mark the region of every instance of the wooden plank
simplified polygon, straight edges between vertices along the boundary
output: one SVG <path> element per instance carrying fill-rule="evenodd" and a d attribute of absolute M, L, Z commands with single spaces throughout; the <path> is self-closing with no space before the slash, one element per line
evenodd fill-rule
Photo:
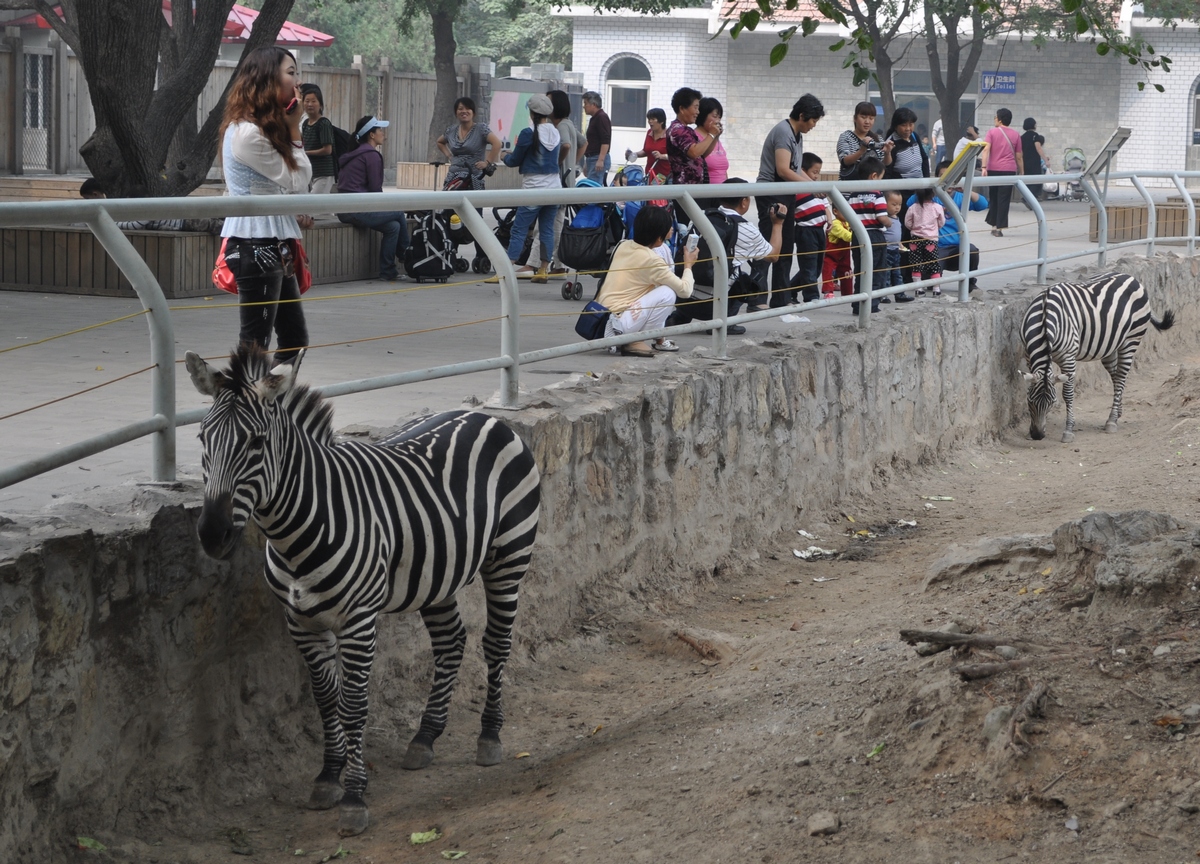
<path fill-rule="evenodd" d="M 42 275 L 42 238 L 43 232 L 39 229 L 31 229 L 28 233 L 27 278 L 28 284 L 35 285 L 45 285 Z"/>
<path fill-rule="evenodd" d="M 16 234 L 16 248 L 14 277 L 12 281 L 18 284 L 30 284 L 29 271 L 29 230 L 18 230 Z"/>
<path fill-rule="evenodd" d="M 17 232 L 13 229 L 0 229 L 0 279 L 7 283 L 15 283 L 16 257 L 16 236 Z"/>
<path fill-rule="evenodd" d="M 53 269 L 54 275 L 53 285 L 57 287 L 68 287 L 68 236 L 62 232 L 57 231 L 53 233 L 54 247 Z"/>
<path fill-rule="evenodd" d="M 72 232 L 67 235 L 67 286 L 80 286 L 80 234 Z"/>
<path fill-rule="evenodd" d="M 81 290 L 90 293 L 94 286 L 94 249 L 95 243 L 94 236 L 89 232 L 79 234 L 79 279 L 77 284 Z"/>
<path fill-rule="evenodd" d="M 55 236 L 57 232 L 48 229 L 41 232 L 42 262 L 41 272 L 43 285 L 50 286 L 54 285 L 55 265 Z"/>

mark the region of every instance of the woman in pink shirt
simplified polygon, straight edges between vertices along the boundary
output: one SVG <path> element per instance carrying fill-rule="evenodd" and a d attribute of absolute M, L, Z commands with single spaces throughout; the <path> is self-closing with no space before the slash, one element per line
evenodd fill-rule
<path fill-rule="evenodd" d="M 1009 128 L 1012 120 L 1012 112 L 1006 108 L 999 108 L 995 116 L 995 126 L 988 131 L 984 139 L 985 144 L 981 158 L 984 176 L 1015 176 L 1023 173 L 1023 161 L 1020 137 L 1015 131 Z M 990 186 L 993 195 L 985 222 L 993 226 L 992 236 L 1002 237 L 1002 229 L 1008 228 L 1008 213 L 1012 195 L 1013 186 Z"/>
<path fill-rule="evenodd" d="M 716 98 L 706 97 L 700 100 L 699 112 L 696 122 L 696 130 L 702 143 L 710 138 L 715 139 L 715 145 L 703 158 L 706 168 L 707 183 L 712 184 L 722 184 L 728 176 L 729 162 L 727 154 L 720 140 L 720 135 L 723 128 L 723 109 L 721 104 Z"/>

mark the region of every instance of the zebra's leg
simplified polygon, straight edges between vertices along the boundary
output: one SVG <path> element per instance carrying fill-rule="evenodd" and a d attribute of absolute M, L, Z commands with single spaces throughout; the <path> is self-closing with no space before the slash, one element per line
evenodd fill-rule
<path fill-rule="evenodd" d="M 362 833 L 368 825 L 369 815 L 364 799 L 367 777 L 363 751 L 363 739 L 368 713 L 368 687 L 376 643 L 376 615 L 372 612 L 347 623 L 338 638 L 343 682 L 338 708 L 346 739 L 345 791 L 339 806 L 339 835 L 350 836 Z"/>
<path fill-rule="evenodd" d="M 309 671 L 312 688 L 322 722 L 324 734 L 324 756 L 322 770 L 315 780 L 307 808 L 322 810 L 333 808 L 341 799 L 343 794 L 340 777 L 347 760 L 346 735 L 337 709 L 341 694 L 341 678 L 337 653 L 337 644 L 333 634 L 327 631 L 315 633 L 300 626 L 288 615 L 289 631 L 304 659 Z"/>
<path fill-rule="evenodd" d="M 1117 432 L 1117 422 L 1122 414 L 1123 391 L 1138 343 L 1134 343 L 1131 349 L 1127 344 L 1123 344 L 1116 353 L 1102 359 L 1103 364 L 1110 375 L 1113 386 L 1113 402 L 1109 417 L 1104 427 L 1105 432 Z"/>
<path fill-rule="evenodd" d="M 477 764 L 483 766 L 495 765 L 502 761 L 504 755 L 499 733 L 505 720 L 502 704 L 502 690 L 504 669 L 511 652 L 513 627 L 517 610 L 519 584 L 529 563 L 531 544 L 502 561 L 489 560 L 484 576 L 487 610 L 487 623 L 482 641 L 488 672 L 488 694 L 481 721 L 481 731 L 477 744 Z"/>
<path fill-rule="evenodd" d="M 401 767 L 409 770 L 423 769 L 430 764 L 434 756 L 433 743 L 443 732 L 447 722 L 448 708 L 464 654 L 466 639 L 466 629 L 461 619 L 456 599 L 452 597 L 442 605 L 422 609 L 421 614 L 431 639 L 434 661 L 434 677 L 430 695 L 418 731 L 410 743 Z"/>
<path fill-rule="evenodd" d="M 1069 443 L 1073 441 L 1075 436 L 1074 389 L 1076 370 L 1076 363 L 1073 356 L 1060 363 L 1061 374 L 1066 377 L 1063 383 L 1063 397 L 1066 409 L 1066 425 L 1061 439 L 1062 443 Z"/>

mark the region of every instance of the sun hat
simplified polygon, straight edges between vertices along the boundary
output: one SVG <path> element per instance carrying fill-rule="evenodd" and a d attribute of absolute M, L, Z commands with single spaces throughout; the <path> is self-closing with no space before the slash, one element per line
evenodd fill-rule
<path fill-rule="evenodd" d="M 553 106 L 548 96 L 541 94 L 534 94 L 528 98 L 528 108 L 531 113 L 541 116 L 549 116 L 553 114 Z"/>
<path fill-rule="evenodd" d="M 372 116 L 364 126 L 356 133 L 356 137 L 360 140 L 365 140 L 366 136 L 372 131 L 377 128 L 386 128 L 390 125 L 389 121 L 380 120 Z"/>

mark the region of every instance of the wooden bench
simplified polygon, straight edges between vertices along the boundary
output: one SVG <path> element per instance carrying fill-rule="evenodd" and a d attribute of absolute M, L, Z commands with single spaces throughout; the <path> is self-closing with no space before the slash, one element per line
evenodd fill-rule
<path fill-rule="evenodd" d="M 0 176 L 0 201 L 74 200 L 79 198 L 79 188 L 88 177 L 80 175 L 23 175 L 19 176 Z M 211 196 L 224 194 L 224 184 L 205 183 L 189 194 L 197 196 Z"/>
<path fill-rule="evenodd" d="M 0 290 L 7 290 L 124 297 L 136 296 L 130 284 L 88 228 L 61 227 L 53 228 L 0 229 Z M 166 231 L 126 231 L 126 236 L 154 273 L 167 299 L 209 296 L 217 292 L 210 278 L 222 238 L 202 233 Z M 367 279 L 377 276 L 380 234 L 334 221 L 321 221 L 303 234 L 315 285 Z"/>
<path fill-rule="evenodd" d="M 1108 242 L 1112 243 L 1146 239 L 1148 232 L 1148 211 L 1145 205 L 1113 205 L 1106 208 L 1108 219 Z M 1177 199 L 1178 203 L 1169 203 L 1156 206 L 1156 234 L 1157 238 L 1187 237 L 1188 210 L 1182 199 Z M 1090 209 L 1089 228 L 1089 242 L 1098 242 L 1098 211 L 1094 207 Z"/>

